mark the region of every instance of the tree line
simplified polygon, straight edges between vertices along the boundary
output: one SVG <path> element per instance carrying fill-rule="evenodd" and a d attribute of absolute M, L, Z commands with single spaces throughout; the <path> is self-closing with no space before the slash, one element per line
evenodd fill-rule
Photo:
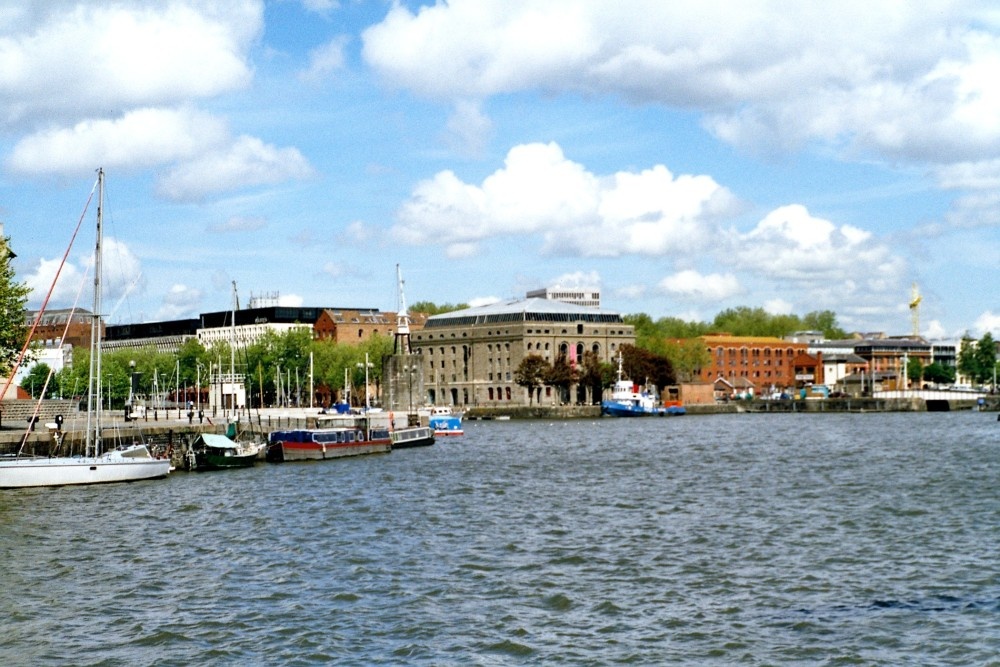
<path fill-rule="evenodd" d="M 244 375 L 249 408 L 279 405 L 329 406 L 345 396 L 345 376 L 353 404 L 359 405 L 364 403 L 366 353 L 368 362 L 367 377 L 376 395 L 382 381 L 382 358 L 392 353 L 394 341 L 391 337 L 377 334 L 360 344 L 350 345 L 329 340 L 314 340 L 308 326 L 280 333 L 269 331 L 253 344 L 233 348 L 225 341 L 215 342 L 206 348 L 196 338 L 185 341 L 176 353 L 159 352 L 153 347 L 102 353 L 102 391 L 105 400 L 115 407 L 123 406 L 130 394 L 132 372 L 138 375 L 138 394 L 150 397 L 157 394 L 176 402 L 197 401 L 200 385 L 203 403 L 210 388 L 210 375 L 233 372 Z M 73 350 L 73 362 L 55 373 L 44 363 L 35 364 L 20 385 L 34 397 L 41 396 L 45 386 L 45 398 L 83 398 L 87 393 L 90 355 L 89 350 Z"/>

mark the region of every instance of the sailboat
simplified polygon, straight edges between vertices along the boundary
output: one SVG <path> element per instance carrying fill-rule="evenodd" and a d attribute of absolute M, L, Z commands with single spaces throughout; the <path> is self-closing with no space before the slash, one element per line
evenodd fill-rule
<path fill-rule="evenodd" d="M 137 444 L 108 451 L 103 450 L 101 384 L 101 336 L 102 332 L 101 297 L 104 185 L 104 171 L 98 169 L 98 201 L 94 275 L 94 302 L 91 335 L 86 443 L 83 456 L 65 457 L 40 457 L 23 455 L 23 448 L 13 457 L 0 459 L 0 488 L 15 488 L 94 484 L 162 478 L 169 473 L 171 464 L 169 459 L 154 458 L 145 444 Z"/>

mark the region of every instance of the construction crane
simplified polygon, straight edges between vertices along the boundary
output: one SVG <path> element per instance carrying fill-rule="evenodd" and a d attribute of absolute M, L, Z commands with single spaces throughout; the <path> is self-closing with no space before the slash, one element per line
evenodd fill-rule
<path fill-rule="evenodd" d="M 912 326 L 912 331 L 914 336 L 920 336 L 920 328 L 919 307 L 923 297 L 920 294 L 916 283 L 914 282 L 912 286 L 911 295 L 909 303 L 909 308 L 911 316 Z"/>

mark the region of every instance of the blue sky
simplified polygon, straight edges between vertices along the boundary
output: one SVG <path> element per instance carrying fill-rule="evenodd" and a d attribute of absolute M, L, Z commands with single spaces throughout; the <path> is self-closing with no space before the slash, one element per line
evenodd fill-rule
<path fill-rule="evenodd" d="M 663 2 L 659 0 L 454 0 L 450 2 L 185 0 L 167 2 L 56 0 L 0 4 L 0 218 L 17 254 L 17 276 L 36 288 L 30 305 L 37 306 L 50 284 L 100 167 L 107 171 L 105 308 L 110 323 L 175 319 L 230 307 L 230 283 L 236 280 L 241 300 L 276 294 L 289 305 L 396 309 L 396 264 L 403 268 L 407 300 L 480 304 L 545 286 L 600 287 L 604 308 L 707 321 L 724 308 L 745 305 L 779 313 L 833 310 L 845 329 L 909 334 L 912 285 L 921 292 L 920 332 L 936 340 L 1000 330 L 1000 303 L 992 287 L 1000 244 L 1000 14 L 991 2 Z M 54 292 L 52 306 L 71 307 L 92 260 L 93 208 Z"/>

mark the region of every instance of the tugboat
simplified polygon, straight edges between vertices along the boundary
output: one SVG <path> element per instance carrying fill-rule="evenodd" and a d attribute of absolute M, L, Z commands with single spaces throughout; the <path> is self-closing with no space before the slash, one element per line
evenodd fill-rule
<path fill-rule="evenodd" d="M 641 390 L 630 380 L 623 379 L 622 356 L 619 351 L 617 379 L 613 387 L 611 399 L 601 401 L 601 414 L 614 417 L 665 416 L 683 415 L 686 411 L 683 406 L 678 403 L 674 403 L 668 406 L 660 406 L 655 396 L 646 390 Z"/>

